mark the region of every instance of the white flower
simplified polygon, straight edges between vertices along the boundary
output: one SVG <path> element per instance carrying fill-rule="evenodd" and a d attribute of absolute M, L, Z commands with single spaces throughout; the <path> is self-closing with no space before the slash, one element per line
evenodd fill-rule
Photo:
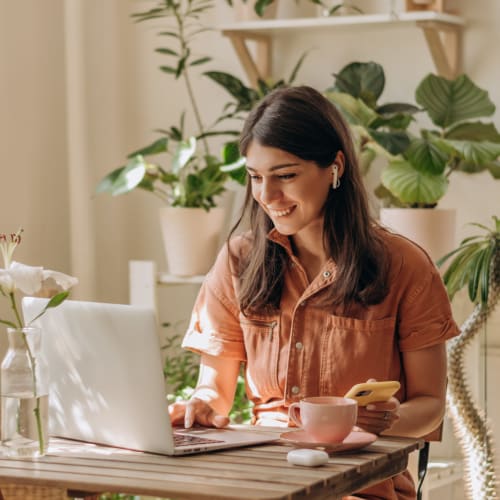
<path fill-rule="evenodd" d="M 32 295 L 41 291 L 48 280 L 52 279 L 58 286 L 59 290 L 67 290 L 78 283 L 78 279 L 68 275 L 55 271 L 49 270 L 45 270 L 41 267 L 35 267 L 26 265 L 13 261 L 10 265 L 8 269 L 0 269 L 0 287 L 6 293 L 11 293 L 18 289 L 26 295 Z"/>
<path fill-rule="evenodd" d="M 67 298 L 69 294 L 68 290 L 78 283 L 78 279 L 59 272 L 22 264 L 11 260 L 14 251 L 21 241 L 22 228 L 15 233 L 8 235 L 0 232 L 0 250 L 4 263 L 4 268 L 0 268 L 0 295 L 4 296 L 9 299 L 14 317 L 13 321 L 0 318 L 0 323 L 15 328 L 22 328 L 24 324 L 16 302 L 15 295 L 17 291 L 21 292 L 26 295 L 37 295 L 51 298 L 40 314 L 44 314 L 48 308 L 56 307 Z"/>

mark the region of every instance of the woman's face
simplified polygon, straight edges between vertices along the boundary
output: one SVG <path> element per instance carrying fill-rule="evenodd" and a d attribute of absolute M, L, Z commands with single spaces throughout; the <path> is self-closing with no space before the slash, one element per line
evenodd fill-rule
<path fill-rule="evenodd" d="M 247 151 L 247 170 L 250 178 L 252 194 L 255 199 L 271 219 L 279 232 L 289 236 L 297 234 L 303 230 L 315 228 L 321 230 L 323 226 L 323 210 L 332 182 L 332 168 L 320 168 L 314 161 L 306 161 L 294 155 L 279 149 L 260 145 L 257 141 L 252 141 Z"/>

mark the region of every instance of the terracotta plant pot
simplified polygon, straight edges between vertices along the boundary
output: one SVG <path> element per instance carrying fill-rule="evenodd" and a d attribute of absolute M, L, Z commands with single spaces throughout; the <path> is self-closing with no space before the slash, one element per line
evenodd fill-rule
<path fill-rule="evenodd" d="M 438 259 L 455 248 L 456 229 L 455 228 L 456 211 L 454 209 L 398 208 L 383 208 L 380 212 L 380 222 L 385 226 L 392 230 L 401 234 L 414 241 L 426 250 L 434 261 Z"/>

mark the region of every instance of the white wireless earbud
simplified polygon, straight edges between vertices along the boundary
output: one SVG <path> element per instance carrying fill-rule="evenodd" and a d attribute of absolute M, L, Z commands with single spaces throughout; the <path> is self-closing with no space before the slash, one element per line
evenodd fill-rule
<path fill-rule="evenodd" d="M 340 185 L 340 180 L 338 176 L 338 165 L 334 163 L 332 166 L 333 176 L 332 187 L 333 189 L 337 189 Z"/>

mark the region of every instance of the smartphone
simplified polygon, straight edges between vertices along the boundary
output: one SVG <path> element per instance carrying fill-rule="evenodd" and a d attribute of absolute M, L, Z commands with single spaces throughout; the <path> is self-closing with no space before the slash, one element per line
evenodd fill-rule
<path fill-rule="evenodd" d="M 375 382 L 370 382 L 355 384 L 343 397 L 355 399 L 358 403 L 359 406 L 365 406 L 370 403 L 386 401 L 397 392 L 400 387 L 400 383 L 397 381 L 379 381 Z"/>

